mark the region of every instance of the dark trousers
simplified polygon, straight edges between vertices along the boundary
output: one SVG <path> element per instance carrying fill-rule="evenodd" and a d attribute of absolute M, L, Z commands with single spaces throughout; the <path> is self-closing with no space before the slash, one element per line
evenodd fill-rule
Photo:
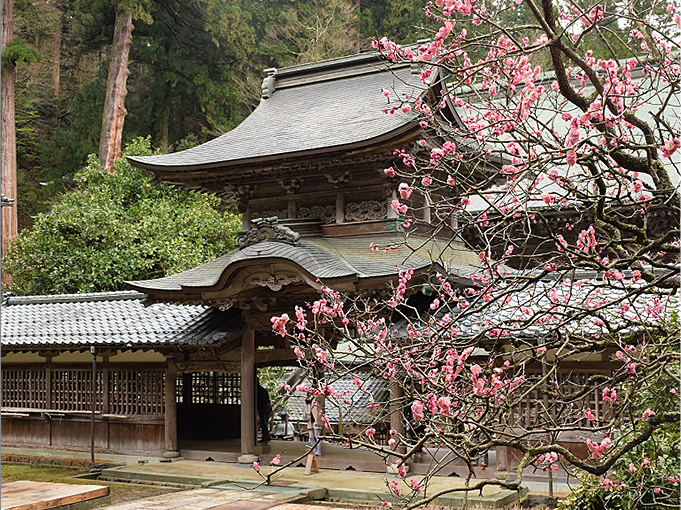
<path fill-rule="evenodd" d="M 271 435 L 269 429 L 268 422 L 271 411 L 271 407 L 266 409 L 260 409 L 258 410 L 260 426 L 262 433 L 262 442 L 269 442 L 271 439 Z"/>

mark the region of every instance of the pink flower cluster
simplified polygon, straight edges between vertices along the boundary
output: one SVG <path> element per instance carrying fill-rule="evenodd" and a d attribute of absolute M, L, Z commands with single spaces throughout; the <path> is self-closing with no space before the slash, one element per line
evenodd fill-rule
<path fill-rule="evenodd" d="M 592 442 L 591 440 L 587 440 L 587 447 L 593 459 L 600 460 L 603 456 L 610 448 L 612 444 L 612 440 L 608 437 L 605 437 L 600 443 Z"/>

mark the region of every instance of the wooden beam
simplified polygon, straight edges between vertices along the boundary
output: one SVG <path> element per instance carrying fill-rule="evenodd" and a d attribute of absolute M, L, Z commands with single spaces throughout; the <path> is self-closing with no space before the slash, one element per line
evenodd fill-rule
<path fill-rule="evenodd" d="M 277 361 L 293 361 L 297 359 L 292 349 L 289 348 L 285 349 L 274 349 L 260 350 L 255 352 L 255 364 L 261 364 Z"/>

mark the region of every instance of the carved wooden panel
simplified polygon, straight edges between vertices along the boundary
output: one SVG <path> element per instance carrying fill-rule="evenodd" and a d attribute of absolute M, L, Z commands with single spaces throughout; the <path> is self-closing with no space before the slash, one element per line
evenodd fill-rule
<path fill-rule="evenodd" d="M 263 218 L 276 217 L 280 219 L 288 219 L 288 209 L 283 209 L 281 210 L 270 210 L 254 212 L 250 215 L 254 218 L 259 218 L 257 217 Z"/>
<path fill-rule="evenodd" d="M 377 220 L 387 218 L 387 210 L 386 203 L 382 201 L 369 200 L 358 203 L 354 202 L 346 204 L 345 213 L 345 217 L 346 221 L 358 221 Z"/>
<path fill-rule="evenodd" d="M 321 204 L 309 207 L 300 207 L 297 211 L 297 218 L 303 219 L 314 218 L 318 218 L 322 220 L 322 223 L 335 223 L 336 219 L 336 210 L 335 205 L 322 206 Z"/>

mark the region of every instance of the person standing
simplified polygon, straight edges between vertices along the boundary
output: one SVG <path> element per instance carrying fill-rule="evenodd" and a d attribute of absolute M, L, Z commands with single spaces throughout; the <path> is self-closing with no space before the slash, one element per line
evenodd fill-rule
<path fill-rule="evenodd" d="M 262 443 L 269 443 L 271 439 L 271 435 L 269 429 L 269 419 L 272 412 L 272 408 L 269 393 L 258 381 L 257 384 L 257 408 L 262 436 Z"/>
<path fill-rule="evenodd" d="M 321 456 L 321 442 L 322 428 L 321 411 L 318 402 L 310 394 L 306 399 L 303 411 L 303 417 L 307 422 L 307 428 L 310 444 L 314 448 L 314 452 L 317 456 Z"/>

